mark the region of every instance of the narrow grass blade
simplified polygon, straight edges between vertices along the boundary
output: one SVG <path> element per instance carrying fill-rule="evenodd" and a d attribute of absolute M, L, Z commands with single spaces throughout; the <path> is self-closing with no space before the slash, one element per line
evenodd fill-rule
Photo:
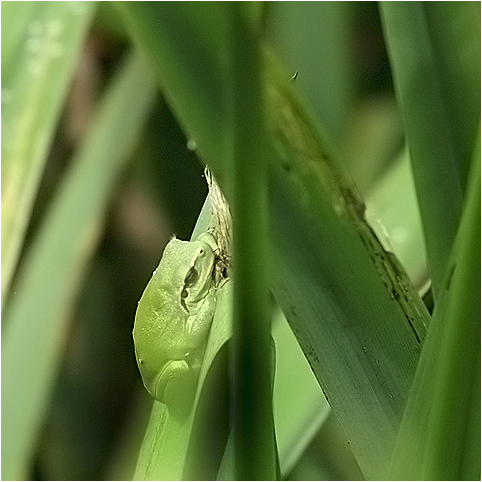
<path fill-rule="evenodd" d="M 154 83 L 149 70 L 137 56 L 132 56 L 115 77 L 100 106 L 87 137 L 72 162 L 72 168 L 53 200 L 44 222 L 31 246 L 15 287 L 16 294 L 6 309 L 2 340 L 2 478 L 7 479 L 22 479 L 28 476 L 29 465 L 59 366 L 67 324 L 67 315 L 74 299 L 90 256 L 94 248 L 113 187 L 139 134 L 155 93 Z"/>
<path fill-rule="evenodd" d="M 269 302 L 268 295 L 268 181 L 268 159 L 266 155 L 266 100 L 262 77 L 262 62 L 260 22 L 249 20 L 247 4 L 234 3 L 227 6 L 228 30 L 227 38 L 229 47 L 231 71 L 227 113 L 232 125 L 226 131 L 232 183 L 233 237 L 233 279 L 234 287 L 232 360 L 230 390 L 234 459 L 234 480 L 275 480 L 277 472 L 277 457 L 274 435 L 272 404 L 272 357 Z"/>
<path fill-rule="evenodd" d="M 393 458 L 390 476 L 392 480 L 480 480 L 480 305 L 481 301 L 480 282 L 480 234 L 481 230 L 480 191 L 480 136 L 473 157 L 473 168 L 470 175 L 466 202 L 459 230 L 445 279 L 443 302 L 436 308 L 435 315 L 426 339 L 401 426 Z"/>
<path fill-rule="evenodd" d="M 432 46 L 441 82 L 442 95 L 444 99 L 458 163 L 458 167 L 465 191 L 471 167 L 473 145 L 480 129 L 481 71 L 481 4 L 477 2 L 437 2 L 423 4 L 426 14 L 427 25 L 432 39 Z"/>
<path fill-rule="evenodd" d="M 444 8 L 445 19 L 440 14 L 440 3 L 433 8 L 422 2 L 381 2 L 381 10 L 386 41 L 388 45 L 394 79 L 403 117 L 423 224 L 434 297 L 437 303 L 443 287 L 443 280 L 461 214 L 466 176 L 467 159 L 462 158 L 463 146 L 472 144 L 480 111 L 476 116 L 460 117 L 460 108 L 466 105 L 480 105 L 480 91 L 477 98 L 465 98 L 464 103 L 456 102 L 461 94 L 460 90 L 462 83 L 453 83 L 455 73 L 446 76 L 449 66 L 455 71 L 461 60 L 456 56 L 452 59 L 447 56 L 454 53 L 454 49 L 444 49 L 445 44 L 457 43 L 458 39 L 448 27 L 452 21 L 450 9 Z M 479 17 L 478 32 L 475 28 L 473 42 L 478 42 L 480 38 L 480 5 L 478 5 Z M 479 55 L 465 61 L 469 63 L 478 61 L 480 74 L 480 51 Z M 465 8 L 472 9 L 471 2 L 464 2 Z M 431 12 L 439 14 L 437 22 Z M 456 125 L 463 122 L 463 129 Z M 455 110 L 459 115 L 453 116 Z"/>
<path fill-rule="evenodd" d="M 95 2 L 7 2 L 2 4 L 2 197 L 2 247 L 1 251 L 2 271 L 2 297 L 5 302 L 23 243 L 32 208 L 47 157 L 49 147 L 55 131 L 80 50 L 95 9 Z"/>

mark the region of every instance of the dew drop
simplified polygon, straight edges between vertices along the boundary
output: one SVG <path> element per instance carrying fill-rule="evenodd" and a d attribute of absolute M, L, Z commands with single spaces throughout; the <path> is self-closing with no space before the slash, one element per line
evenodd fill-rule
<path fill-rule="evenodd" d="M 195 151 L 197 148 L 197 144 L 195 140 L 193 139 L 189 139 L 187 142 L 187 148 L 192 151 Z"/>

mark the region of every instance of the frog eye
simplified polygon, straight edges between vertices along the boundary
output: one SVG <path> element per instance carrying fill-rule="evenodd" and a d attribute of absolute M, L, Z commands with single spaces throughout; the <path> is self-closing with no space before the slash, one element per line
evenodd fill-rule
<path fill-rule="evenodd" d="M 192 267 L 189 271 L 185 279 L 185 285 L 187 286 L 191 286 L 197 282 L 199 275 L 197 269 L 194 267 Z"/>

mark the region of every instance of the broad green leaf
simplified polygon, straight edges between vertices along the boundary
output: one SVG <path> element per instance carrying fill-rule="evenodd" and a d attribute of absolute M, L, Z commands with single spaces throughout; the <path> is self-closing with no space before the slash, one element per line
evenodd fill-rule
<path fill-rule="evenodd" d="M 2 297 L 6 298 L 22 247 L 31 212 L 50 146 L 77 62 L 78 57 L 95 9 L 95 2 L 6 2 L 2 4 L 2 255 Z"/>
<path fill-rule="evenodd" d="M 361 469 L 368 478 L 382 478 L 388 464 L 426 328 L 428 314 L 416 291 L 393 254 L 385 251 L 364 218 L 364 206 L 341 175 L 335 171 L 322 141 L 310 122 L 305 112 L 293 98 L 287 85 L 279 82 L 272 90 L 279 164 L 273 162 L 270 188 L 273 241 L 271 256 L 273 269 L 272 284 L 275 295 L 303 349 L 330 405 L 347 435 Z"/>
<path fill-rule="evenodd" d="M 342 143 L 348 115 L 352 107 L 356 84 L 351 57 L 350 35 L 346 35 L 350 28 L 352 17 L 357 14 L 354 6 L 348 2 L 304 2 L 301 7 L 297 2 L 270 2 L 267 7 L 268 38 L 274 49 L 292 73 L 299 72 L 296 82 L 297 87 L 306 92 L 317 116 L 326 127 L 328 132 L 338 145 Z"/>
<path fill-rule="evenodd" d="M 30 462 L 49 402 L 49 397 L 59 369 L 70 310 L 90 257 L 93 251 L 114 186 L 138 137 L 154 97 L 155 90 L 150 71 L 138 56 L 131 56 L 113 80 L 100 104 L 87 136 L 72 161 L 72 166 L 54 197 L 42 224 L 33 241 L 15 285 L 15 295 L 7 307 L 3 321 L 2 358 L 2 477 L 6 479 L 21 479 L 28 476 Z"/>

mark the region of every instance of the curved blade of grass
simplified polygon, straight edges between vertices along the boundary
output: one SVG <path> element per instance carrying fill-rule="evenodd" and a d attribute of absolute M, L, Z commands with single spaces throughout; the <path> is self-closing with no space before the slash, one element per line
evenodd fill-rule
<path fill-rule="evenodd" d="M 36 194 L 47 157 L 49 146 L 56 129 L 63 104 L 77 61 L 80 50 L 95 9 L 95 2 L 7 2 L 2 5 L 2 182 L 2 264 L 2 297 L 5 301 L 22 246 Z"/>
<path fill-rule="evenodd" d="M 480 136 L 473 157 L 473 169 L 470 176 L 466 202 L 449 267 L 445 278 L 443 303 L 436 308 L 435 315 L 425 342 L 400 430 L 393 458 L 390 476 L 393 480 L 480 480 L 480 474 L 480 261 L 481 224 L 480 197 Z"/>
<path fill-rule="evenodd" d="M 465 115 L 463 106 L 480 105 L 480 79 L 477 87 L 478 99 L 465 97 L 463 104 L 458 100 L 462 94 L 460 90 L 465 83 L 460 67 L 460 60 L 453 48 L 443 48 L 447 44 L 457 44 L 458 39 L 448 27 L 453 20 L 450 8 L 445 7 L 445 15 L 440 15 L 440 5 L 429 7 L 425 2 L 381 2 L 381 10 L 385 36 L 388 46 L 395 83 L 403 117 L 426 240 L 428 263 L 431 274 L 434 297 L 437 302 L 443 289 L 443 279 L 461 215 L 468 160 L 463 158 L 463 152 L 470 160 L 470 151 L 463 147 L 472 144 L 480 112 L 470 116 Z M 474 4 L 479 16 L 478 31 L 476 26 L 472 42 L 480 42 L 480 6 Z M 466 60 L 468 67 L 471 62 L 478 66 L 480 76 L 480 50 L 478 55 Z M 474 9 L 469 2 L 465 2 L 463 7 L 458 6 L 453 8 Z M 464 95 L 474 94 L 473 88 Z M 462 81 L 454 82 L 460 76 Z M 439 15 L 432 15 L 432 11 Z"/>
<path fill-rule="evenodd" d="M 338 419 L 346 432 L 359 464 L 368 478 L 382 478 L 386 472 L 425 333 L 428 314 L 416 291 L 392 254 L 385 252 L 364 219 L 364 207 L 343 177 L 334 168 L 327 154 L 326 140 L 320 139 L 317 126 L 300 106 L 295 93 L 288 84 L 289 75 L 275 67 L 276 62 L 269 58 L 266 64 L 273 149 L 270 153 L 270 221 L 273 271 L 270 283 Z M 224 52 L 221 33 L 217 44 L 211 40 L 224 20 L 216 6 L 210 6 L 200 14 L 196 7 L 143 3 L 122 3 L 122 11 L 135 39 L 153 62 L 172 107 L 187 130 L 200 147 L 200 153 L 214 170 L 229 199 L 232 191 L 226 182 L 223 148 L 218 138 L 224 127 L 222 104 Z M 178 24 L 193 27 L 185 37 L 171 29 Z M 205 20 L 214 27 L 205 39 L 199 24 Z M 218 94 L 209 105 L 208 98 L 213 92 Z M 202 64 L 202 75 L 196 71 Z"/>
<path fill-rule="evenodd" d="M 23 479 L 28 475 L 29 465 L 58 368 L 62 352 L 68 312 L 82 279 L 82 275 L 94 247 L 114 185 L 138 136 L 154 96 L 155 88 L 148 69 L 137 56 L 132 56 L 116 76 L 103 99 L 88 135 L 72 163 L 72 168 L 53 200 L 44 222 L 31 247 L 16 286 L 16 293 L 6 310 L 2 343 L 2 478 L 7 479 Z"/>

